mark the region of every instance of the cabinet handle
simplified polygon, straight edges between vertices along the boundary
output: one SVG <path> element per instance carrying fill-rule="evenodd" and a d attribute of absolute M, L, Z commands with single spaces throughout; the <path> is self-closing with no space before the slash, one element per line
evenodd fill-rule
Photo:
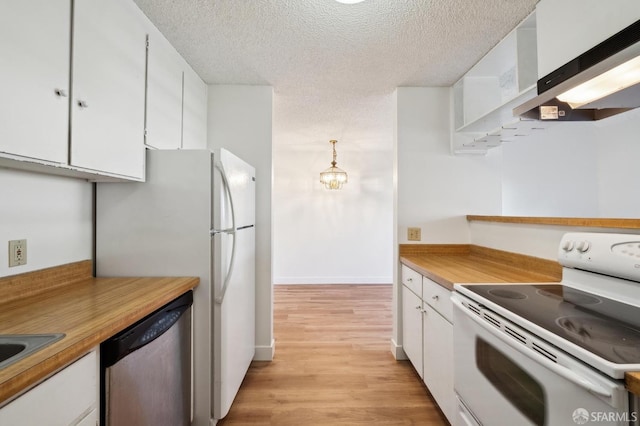
<path fill-rule="evenodd" d="M 414 280 L 412 278 L 408 278 L 407 280 L 408 282 L 412 282 Z"/>
<path fill-rule="evenodd" d="M 439 296 L 437 295 L 435 295 L 431 298 L 436 301 L 440 300 L 439 299 Z"/>
<path fill-rule="evenodd" d="M 57 96 L 62 97 L 66 97 L 68 96 L 66 91 L 64 89 L 60 89 L 56 88 L 55 90 L 54 88 L 54 92 Z"/>
<path fill-rule="evenodd" d="M 77 103 L 78 107 L 83 108 L 88 108 L 89 106 L 87 102 L 82 100 L 78 100 Z"/>
<path fill-rule="evenodd" d="M 423 308 L 420 306 L 416 306 L 415 308 L 416 310 L 420 310 Z"/>

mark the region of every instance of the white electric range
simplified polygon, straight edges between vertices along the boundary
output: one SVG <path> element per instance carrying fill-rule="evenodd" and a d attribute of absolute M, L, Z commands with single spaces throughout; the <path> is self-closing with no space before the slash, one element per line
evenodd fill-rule
<path fill-rule="evenodd" d="M 558 252 L 558 260 L 563 266 L 563 280 L 557 284 L 455 284 L 452 299 L 454 306 L 455 388 L 459 401 L 457 425 L 534 425 L 563 426 L 575 424 L 614 425 L 639 425 L 637 399 L 627 392 L 623 380 L 626 371 L 640 371 L 640 235 L 624 234 L 568 233 L 562 239 Z"/>

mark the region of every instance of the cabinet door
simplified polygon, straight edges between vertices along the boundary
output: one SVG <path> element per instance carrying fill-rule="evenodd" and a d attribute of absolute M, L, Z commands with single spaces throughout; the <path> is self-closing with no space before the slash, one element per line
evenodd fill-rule
<path fill-rule="evenodd" d="M 450 422 L 454 420 L 456 405 L 453 380 L 453 326 L 430 306 L 425 303 L 423 330 L 423 339 L 424 343 L 423 354 L 424 374 L 423 378 L 426 385 L 439 406 Z"/>
<path fill-rule="evenodd" d="M 206 149 L 207 145 L 207 86 L 189 65 L 185 63 L 184 78 L 183 120 L 182 148 L 187 149 Z"/>
<path fill-rule="evenodd" d="M 411 362 L 421 378 L 423 377 L 423 356 L 422 351 L 423 343 L 422 320 L 422 300 L 404 285 L 402 288 L 402 298 L 403 302 L 402 317 L 403 322 L 402 327 L 403 350 Z"/>
<path fill-rule="evenodd" d="M 71 0 L 31 0 L 11 1 L 0 1 L 0 80 L 2 84 L 2 101 L 0 105 L 0 152 L 61 163 L 66 163 L 68 158 L 68 138 L 70 27 Z"/>
<path fill-rule="evenodd" d="M 181 147 L 182 131 L 183 78 L 182 59 L 178 53 L 158 30 L 150 23 L 148 55 L 147 84 L 146 136 L 145 140 L 146 144 L 158 149 L 177 149 Z"/>
<path fill-rule="evenodd" d="M 144 131 L 146 36 L 142 13 L 131 0 L 76 0 L 74 4 L 73 71 L 71 118 L 71 152 L 70 163 L 74 166 L 140 179 L 144 179 Z"/>

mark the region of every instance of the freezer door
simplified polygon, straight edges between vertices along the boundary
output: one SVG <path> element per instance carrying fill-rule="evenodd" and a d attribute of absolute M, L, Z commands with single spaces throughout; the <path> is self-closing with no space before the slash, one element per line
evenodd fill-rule
<path fill-rule="evenodd" d="M 255 214 L 255 169 L 236 156 L 223 149 L 219 149 L 212 155 L 212 228 L 211 233 L 213 237 L 212 246 L 212 253 L 214 301 L 219 304 L 223 299 L 231 280 L 234 268 L 234 264 L 239 244 L 236 232 L 254 228 Z"/>

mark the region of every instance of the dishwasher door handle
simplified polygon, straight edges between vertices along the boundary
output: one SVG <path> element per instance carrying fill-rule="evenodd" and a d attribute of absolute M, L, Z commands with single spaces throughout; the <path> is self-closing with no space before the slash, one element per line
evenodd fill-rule
<path fill-rule="evenodd" d="M 129 354 L 152 342 L 159 337 L 169 329 L 179 320 L 183 313 L 189 309 L 193 302 L 193 292 L 189 291 L 121 332 L 115 336 L 105 341 L 101 346 L 101 363 L 106 367 L 110 367 Z"/>

